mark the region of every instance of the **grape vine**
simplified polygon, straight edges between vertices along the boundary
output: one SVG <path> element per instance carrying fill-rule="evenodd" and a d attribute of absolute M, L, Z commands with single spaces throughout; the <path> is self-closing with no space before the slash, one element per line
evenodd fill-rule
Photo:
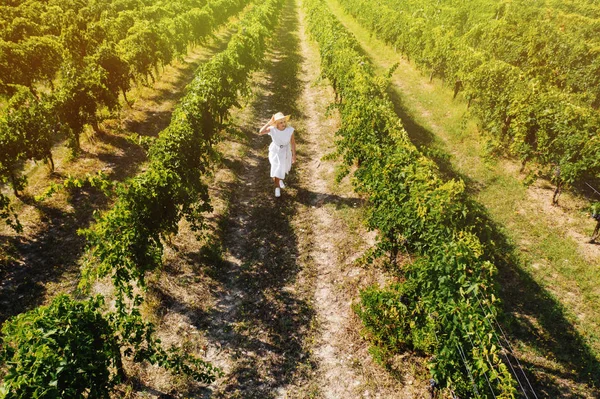
<path fill-rule="evenodd" d="M 54 171 L 52 147 L 65 136 L 74 152 L 79 152 L 81 135 L 88 124 L 99 132 L 99 111 L 106 109 L 114 111 L 120 109 L 119 92 L 128 103 L 127 94 L 132 81 L 154 79 L 154 71 L 186 53 L 187 44 L 204 41 L 211 32 L 244 6 L 247 0 L 173 1 L 167 4 L 155 1 L 148 4 L 130 1 L 101 1 L 90 4 L 61 2 L 60 6 L 27 1 L 13 6 L 0 6 L 3 11 L 0 18 L 0 94 L 8 100 L 0 118 L 0 184 L 10 184 L 15 196 L 20 196 L 27 179 L 20 173 L 25 160 L 47 160 Z M 10 210 L 8 197 L 4 197 L 0 203 L 0 217 L 15 226 L 19 226 Z"/>
<path fill-rule="evenodd" d="M 532 173 L 550 178 L 556 175 L 555 183 L 560 187 L 567 185 L 582 185 L 586 181 L 598 181 L 600 177 L 600 60 L 597 42 L 581 40 L 575 28 L 557 27 L 552 18 L 545 18 L 553 9 L 537 8 L 537 3 L 519 1 L 514 6 L 483 0 L 473 3 L 452 2 L 446 6 L 417 0 L 408 2 L 385 0 L 375 4 L 364 0 L 341 0 L 341 5 L 368 29 L 403 53 L 421 69 L 441 78 L 455 90 L 455 95 L 462 90 L 471 107 L 499 153 L 507 153 L 517 157 L 525 165 L 530 162 L 534 169 Z"/>

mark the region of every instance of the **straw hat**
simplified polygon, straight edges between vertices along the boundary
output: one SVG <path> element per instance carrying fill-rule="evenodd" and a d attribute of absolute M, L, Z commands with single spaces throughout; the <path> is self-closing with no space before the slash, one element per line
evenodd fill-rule
<path fill-rule="evenodd" d="M 285 115 L 281 112 L 277 112 L 277 113 L 273 115 L 273 119 L 274 123 L 277 123 L 278 121 L 285 120 L 286 122 L 289 121 L 290 117 L 290 115 Z"/>

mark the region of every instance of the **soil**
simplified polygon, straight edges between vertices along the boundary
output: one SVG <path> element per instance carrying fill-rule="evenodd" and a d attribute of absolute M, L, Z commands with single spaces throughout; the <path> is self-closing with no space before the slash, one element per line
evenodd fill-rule
<path fill-rule="evenodd" d="M 582 203 L 583 201 L 571 196 L 566 202 L 565 199 L 568 195 L 563 194 L 558 206 L 552 205 L 552 199 L 554 190 L 548 182 L 541 180 L 527 189 L 529 203 L 539 212 L 540 216 L 552 222 L 553 228 L 563 231 L 566 237 L 571 238 L 573 242 L 577 243 L 578 250 L 585 260 L 591 264 L 600 264 L 600 245 L 589 243 L 591 233 L 582 231 L 582 219 L 576 215 L 580 214 L 585 207 Z M 591 226 L 592 231 L 595 224 L 593 219 L 586 217 L 587 225 Z"/>

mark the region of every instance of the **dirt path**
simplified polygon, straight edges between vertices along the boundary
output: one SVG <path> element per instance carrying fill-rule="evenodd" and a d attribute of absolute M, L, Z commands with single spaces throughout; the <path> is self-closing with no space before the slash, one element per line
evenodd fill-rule
<path fill-rule="evenodd" d="M 208 343 L 208 358 L 223 368 L 226 374 L 216 385 L 210 397 L 221 398 L 277 398 L 290 386 L 310 390 L 309 382 L 315 365 L 309 349 L 313 329 L 314 311 L 312 300 L 314 273 L 307 259 L 305 248 L 311 245 L 312 236 L 303 216 L 307 195 L 298 188 L 298 175 L 293 173 L 286 180 L 288 187 L 280 199 L 274 197 L 266 153 L 269 137 L 256 135 L 258 129 L 270 115 L 278 111 L 300 115 L 297 104 L 303 86 L 297 75 L 302 61 L 296 33 L 298 22 L 293 2 L 287 1 L 280 17 L 280 24 L 274 35 L 274 49 L 265 56 L 267 63 L 265 70 L 254 77 L 255 97 L 249 106 L 239 114 L 235 124 L 241 126 L 241 132 L 246 138 L 247 146 L 241 159 L 232 158 L 225 163 L 236 168 L 237 180 L 226 189 L 229 193 L 228 213 L 222 224 L 223 260 L 210 274 L 218 288 L 212 300 L 214 305 L 201 323 Z M 298 398 L 307 396 L 295 389 Z"/>
<path fill-rule="evenodd" d="M 161 278 L 155 291 L 155 309 L 161 314 L 163 342 L 176 342 L 180 336 L 195 337 L 191 345 L 225 371 L 225 376 L 209 389 L 189 389 L 186 393 L 215 398 L 424 398 L 427 375 L 421 361 L 413 359 L 392 365 L 397 379 L 372 361 L 366 343 L 360 336 L 360 323 L 352 312 L 351 303 L 358 298 L 359 288 L 385 282 L 382 273 L 353 266 L 353 262 L 372 243 L 373 235 L 366 233 L 362 222 L 361 200 L 357 198 L 348 182 L 334 185 L 335 161 L 321 161 L 321 157 L 333 149 L 333 135 L 339 121 L 334 117 L 324 117 L 333 95 L 327 83 L 320 80 L 318 51 L 308 39 L 300 6 L 295 0 L 288 0 L 280 18 L 281 24 L 275 33 L 274 49 L 268 54 L 265 70 L 254 77 L 255 97 L 248 106 L 234 113 L 233 125 L 241 129 L 222 145 L 224 160 L 212 188 L 217 206 L 213 220 L 214 235 L 203 247 L 195 243 L 190 232 L 182 233 L 168 255 L 167 277 Z M 271 138 L 255 134 L 270 115 L 278 111 L 294 115 L 291 124 L 297 129 L 298 163 L 286 180 L 287 186 L 281 198 L 275 198 L 269 175 L 267 148 Z M 155 389 L 167 391 L 169 379 L 146 370 L 148 380 L 163 380 Z"/>
<path fill-rule="evenodd" d="M 336 117 L 325 118 L 325 111 L 328 105 L 333 102 L 333 92 L 326 82 L 316 83 L 320 75 L 318 50 L 308 39 L 304 12 L 300 11 L 300 31 L 302 54 L 306 55 L 303 69 L 303 80 L 307 83 L 301 99 L 302 107 L 305 111 L 305 124 L 307 160 L 301 171 L 304 185 L 313 193 L 310 211 L 315 241 L 310 253 L 316 268 L 315 305 L 319 326 L 315 352 L 318 362 L 321 391 L 324 398 L 416 398 L 425 397 L 424 383 L 426 374 L 417 361 L 405 359 L 395 379 L 378 365 L 374 364 L 366 343 L 360 337 L 361 324 L 352 311 L 351 304 L 357 301 L 360 289 L 373 284 L 385 284 L 386 278 L 381 272 L 360 267 L 353 263 L 374 241 L 374 234 L 367 232 L 362 222 L 362 200 L 353 191 L 348 179 L 342 184 L 335 184 L 336 162 L 320 160 L 327 154 L 334 151 L 334 133 L 339 122 Z"/>
<path fill-rule="evenodd" d="M 92 189 L 82 189 L 71 193 L 59 192 L 48 200 L 41 202 L 33 201 L 33 197 L 43 192 L 51 182 L 59 183 L 68 176 L 80 177 L 102 170 L 112 179 L 121 181 L 135 174 L 146 159 L 145 151 L 141 147 L 127 140 L 126 136 L 134 132 L 142 136 L 155 136 L 168 125 L 173 110 L 185 87 L 191 80 L 197 67 L 225 47 L 234 30 L 232 26 L 225 26 L 204 46 L 195 47 L 182 61 L 166 67 L 160 77 L 152 87 L 137 87 L 130 95 L 130 100 L 136 100 L 132 108 L 123 108 L 120 118 L 108 120 L 102 125 L 105 133 L 82 141 L 82 153 L 77 159 L 70 159 L 67 147 L 61 146 L 55 150 L 56 171 L 51 177 L 43 164 L 38 165 L 31 171 L 23 202 L 14 201 L 25 230 L 19 235 L 5 226 L 0 226 L 0 324 L 7 318 L 46 302 L 60 292 L 72 292 L 79 282 L 79 259 L 83 252 L 85 241 L 76 231 L 87 226 L 93 221 L 93 212 L 110 206 L 107 199 L 102 193 Z"/>

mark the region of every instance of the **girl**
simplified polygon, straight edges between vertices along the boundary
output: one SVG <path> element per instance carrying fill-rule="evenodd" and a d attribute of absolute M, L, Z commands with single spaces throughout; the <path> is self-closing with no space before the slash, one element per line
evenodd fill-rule
<path fill-rule="evenodd" d="M 294 128 L 286 124 L 290 117 L 286 116 L 282 113 L 278 111 L 260 130 L 259 135 L 269 134 L 272 139 L 269 149 L 269 159 L 271 166 L 271 170 L 270 175 L 273 179 L 275 187 L 275 196 L 280 197 L 282 188 L 285 188 L 284 181 L 285 175 L 291 170 L 291 166 L 296 160 L 296 146 L 294 136 Z"/>

